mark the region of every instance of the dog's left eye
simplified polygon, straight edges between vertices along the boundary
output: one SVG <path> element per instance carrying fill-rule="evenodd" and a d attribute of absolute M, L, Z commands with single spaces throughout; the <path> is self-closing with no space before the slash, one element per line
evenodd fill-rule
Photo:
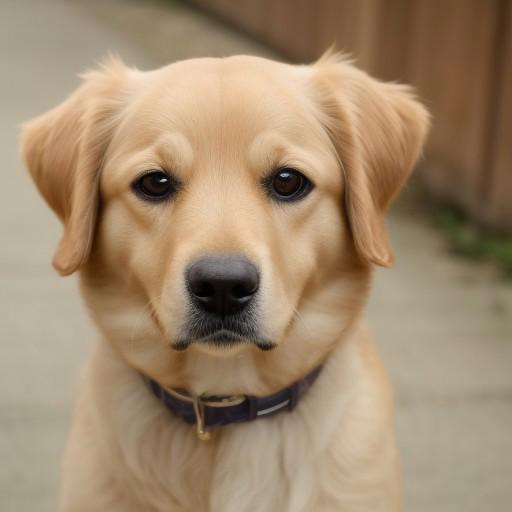
<path fill-rule="evenodd" d="M 304 197 L 313 189 L 313 185 L 303 174 L 296 170 L 291 168 L 281 168 L 272 175 L 264 179 L 264 185 L 267 191 L 272 198 L 281 201 L 296 201 Z"/>
<path fill-rule="evenodd" d="M 153 170 L 145 173 L 136 180 L 133 184 L 133 188 L 136 193 L 145 200 L 156 201 L 161 201 L 166 199 L 176 192 L 177 188 L 177 182 L 165 172 L 157 170 Z"/>

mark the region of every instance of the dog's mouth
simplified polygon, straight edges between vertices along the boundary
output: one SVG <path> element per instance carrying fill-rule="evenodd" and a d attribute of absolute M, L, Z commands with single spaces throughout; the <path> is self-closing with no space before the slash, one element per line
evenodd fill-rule
<path fill-rule="evenodd" d="M 195 344 L 201 344 L 215 350 L 229 349 L 245 344 L 251 344 L 264 351 L 272 350 L 276 345 L 273 341 L 266 338 L 260 332 L 258 315 L 256 307 L 249 307 L 245 311 L 235 314 L 222 317 L 204 312 L 194 308 L 189 309 L 186 321 L 178 338 L 171 343 L 171 348 L 177 351 L 183 351 Z"/>
<path fill-rule="evenodd" d="M 200 343 L 209 345 L 209 346 L 221 349 L 223 348 L 228 349 L 241 344 L 253 344 L 261 350 L 266 351 L 273 349 L 276 345 L 270 341 L 259 337 L 247 336 L 229 329 L 222 328 L 215 331 L 208 333 L 201 337 L 196 337 L 192 338 L 188 337 L 179 339 L 171 345 L 174 350 L 181 351 L 185 350 L 194 343 Z"/>

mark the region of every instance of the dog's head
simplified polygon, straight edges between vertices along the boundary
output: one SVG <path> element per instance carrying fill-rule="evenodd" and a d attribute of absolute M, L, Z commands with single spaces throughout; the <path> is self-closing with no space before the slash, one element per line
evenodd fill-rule
<path fill-rule="evenodd" d="M 213 380 L 235 382 L 240 391 L 295 377 L 321 360 L 358 315 L 365 300 L 371 264 L 391 266 L 393 258 L 384 223 L 384 211 L 406 179 L 419 154 L 428 124 L 428 115 L 403 86 L 378 82 L 336 56 L 327 56 L 311 66 L 294 66 L 252 57 L 188 60 L 149 73 L 130 69 L 118 61 L 111 61 L 100 70 L 85 75 L 83 85 L 63 104 L 24 126 L 22 145 L 24 159 L 42 195 L 63 222 L 65 232 L 54 257 L 54 266 L 63 276 L 81 270 L 84 296 L 100 328 L 133 366 L 172 386 L 219 370 Z M 224 392 L 220 386 L 199 391 Z"/>

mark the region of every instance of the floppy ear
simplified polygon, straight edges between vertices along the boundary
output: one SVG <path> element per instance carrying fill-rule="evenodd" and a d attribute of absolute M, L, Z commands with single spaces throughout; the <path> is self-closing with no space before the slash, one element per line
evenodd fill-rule
<path fill-rule="evenodd" d="M 384 220 L 384 211 L 403 185 L 411 172 L 423 145 L 429 126 L 429 116 L 425 108 L 415 100 L 408 86 L 379 82 L 336 55 L 323 56 L 313 67 L 315 84 L 320 93 L 319 97 L 324 120 L 333 140 L 345 176 L 345 204 L 350 226 L 356 249 L 363 260 L 382 266 L 392 266 L 394 258 L 388 238 Z"/>
<path fill-rule="evenodd" d="M 111 59 L 98 71 L 90 72 L 83 75 L 84 82 L 74 94 L 59 106 L 23 125 L 21 139 L 21 151 L 23 159 L 41 194 L 63 223 L 64 233 L 53 258 L 53 266 L 62 275 L 69 275 L 78 269 L 88 258 L 93 240 L 99 196 L 98 183 L 103 159 L 122 107 L 122 89 L 129 71 L 120 60 Z"/>

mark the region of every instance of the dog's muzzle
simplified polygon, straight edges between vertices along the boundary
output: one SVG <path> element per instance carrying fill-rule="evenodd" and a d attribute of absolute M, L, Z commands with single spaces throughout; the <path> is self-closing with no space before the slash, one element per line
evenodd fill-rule
<path fill-rule="evenodd" d="M 221 255 L 209 255 L 197 260 L 186 269 L 185 280 L 190 306 L 186 323 L 178 341 L 173 344 L 175 350 L 184 350 L 193 342 L 202 342 L 217 346 L 227 347 L 244 342 L 252 342 L 265 351 L 275 345 L 259 336 L 257 303 L 260 279 L 257 267 L 244 256 L 223 254 Z"/>
<path fill-rule="evenodd" d="M 199 309 L 219 319 L 225 318 L 241 312 L 250 306 L 259 289 L 259 273 L 254 264 L 244 257 L 236 255 L 223 255 L 221 256 L 209 256 L 201 258 L 190 266 L 186 272 L 186 285 L 192 304 Z"/>

